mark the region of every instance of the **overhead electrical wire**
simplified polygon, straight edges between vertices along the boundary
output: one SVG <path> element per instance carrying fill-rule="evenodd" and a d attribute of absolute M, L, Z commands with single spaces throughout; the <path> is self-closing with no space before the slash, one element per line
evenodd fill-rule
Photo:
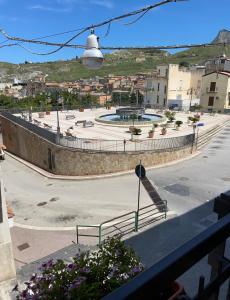
<path fill-rule="evenodd" d="M 84 28 L 81 28 L 79 32 L 63 43 L 58 43 L 59 44 L 58 48 L 49 52 L 43 53 L 39 53 L 33 52 L 29 49 L 23 46 L 26 50 L 34 54 L 41 55 L 50 55 L 55 53 L 59 51 L 65 47 L 68 47 L 70 42 L 71 42 L 78 37 L 87 31 L 93 28 L 103 27 L 104 26 L 108 24 L 109 26 L 108 32 L 110 29 L 111 23 L 114 22 L 137 15 L 141 15 L 135 20 L 129 24 L 127 25 L 129 25 L 136 22 L 141 18 L 148 12 L 153 9 L 170 3 L 176 2 L 189 1 L 187 0 L 165 0 L 154 4 L 150 5 L 140 9 L 124 14 L 107 20 L 96 24 L 93 24 Z M 35 39 L 27 39 L 19 37 L 14 37 L 7 34 L 5 30 L 1 29 L 0 28 L 0 32 L 3 36 L 9 40 L 14 41 L 26 43 L 31 43 L 44 45 L 49 46 L 57 46 L 57 43 L 53 43 L 47 41 L 43 41 Z M 19 46 L 18 42 L 17 44 L 12 44 L 8 46 Z M 58 33 L 51 36 L 55 36 L 59 35 Z M 74 44 L 72 47 L 77 48 Z M 65 33 L 61 33 L 59 34 L 63 34 Z M 41 39 L 44 38 L 43 36 Z M 20 46 L 21 48 L 21 43 Z"/>

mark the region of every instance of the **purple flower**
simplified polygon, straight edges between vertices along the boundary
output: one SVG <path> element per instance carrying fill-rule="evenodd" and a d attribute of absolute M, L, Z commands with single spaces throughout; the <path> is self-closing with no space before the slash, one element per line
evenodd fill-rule
<path fill-rule="evenodd" d="M 129 273 L 132 275 L 134 275 L 141 272 L 142 271 L 142 267 L 140 266 L 136 266 L 132 268 Z"/>
<path fill-rule="evenodd" d="M 49 268 L 54 266 L 54 264 L 53 259 L 50 259 L 47 263 L 47 267 L 49 267 Z"/>
<path fill-rule="evenodd" d="M 81 284 L 86 281 L 86 277 L 80 276 L 77 278 L 70 284 L 69 289 L 70 290 L 80 287 Z"/>
<path fill-rule="evenodd" d="M 90 273 L 90 268 L 85 266 L 86 267 L 81 268 L 80 270 L 81 272 L 86 274 Z"/>

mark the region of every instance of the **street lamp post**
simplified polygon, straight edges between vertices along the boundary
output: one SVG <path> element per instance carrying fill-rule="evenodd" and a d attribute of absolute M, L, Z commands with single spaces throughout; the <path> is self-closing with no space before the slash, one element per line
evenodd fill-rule
<path fill-rule="evenodd" d="M 60 129 L 59 114 L 59 107 L 58 109 L 59 100 L 58 96 L 59 94 L 57 90 L 56 91 L 56 105 L 57 121 L 57 142 L 59 145 L 60 139 Z"/>
<path fill-rule="evenodd" d="M 190 95 L 190 102 L 189 107 L 189 111 L 191 111 L 192 102 L 192 98 L 195 93 L 195 92 L 194 88 L 190 88 L 188 91 L 188 95 Z"/>

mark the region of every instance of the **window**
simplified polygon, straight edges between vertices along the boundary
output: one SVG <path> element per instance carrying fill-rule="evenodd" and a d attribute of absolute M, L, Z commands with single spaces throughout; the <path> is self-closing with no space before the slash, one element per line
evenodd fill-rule
<path fill-rule="evenodd" d="M 209 97 L 208 106 L 213 106 L 214 102 L 214 97 Z"/>
<path fill-rule="evenodd" d="M 166 99 L 164 97 L 164 108 L 166 105 Z"/>
<path fill-rule="evenodd" d="M 164 90 L 165 95 L 167 91 L 167 85 L 165 85 Z"/>
<path fill-rule="evenodd" d="M 159 103 L 159 96 L 157 96 L 157 103 Z"/>
<path fill-rule="evenodd" d="M 228 94 L 228 106 L 230 106 L 230 91 Z"/>
<path fill-rule="evenodd" d="M 158 86 L 157 91 L 161 90 L 160 89 L 160 83 L 158 83 Z"/>
<path fill-rule="evenodd" d="M 210 85 L 210 92 L 215 92 L 216 90 L 216 82 L 211 82 Z"/>

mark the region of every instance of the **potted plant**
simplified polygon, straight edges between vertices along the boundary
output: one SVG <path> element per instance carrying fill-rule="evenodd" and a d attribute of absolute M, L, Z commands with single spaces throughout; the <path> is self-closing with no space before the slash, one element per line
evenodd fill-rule
<path fill-rule="evenodd" d="M 175 120 L 175 116 L 176 112 L 172 111 L 167 111 L 166 110 L 165 115 L 169 121 L 167 122 L 171 123 Z"/>
<path fill-rule="evenodd" d="M 134 127 L 131 133 L 132 137 L 132 141 L 133 140 L 133 136 L 136 136 L 134 138 L 135 140 L 139 139 L 139 137 L 141 134 L 142 130 L 139 128 Z"/>
<path fill-rule="evenodd" d="M 195 116 L 193 117 L 189 117 L 191 122 L 194 124 L 199 121 L 199 118 L 196 118 Z"/>
<path fill-rule="evenodd" d="M 164 135 L 166 135 L 167 131 L 167 128 L 164 126 L 161 130 L 161 134 Z"/>
<path fill-rule="evenodd" d="M 147 137 L 152 138 L 154 137 L 154 130 L 152 128 L 148 133 L 149 136 Z"/>
<path fill-rule="evenodd" d="M 47 106 L 46 104 L 46 115 L 50 115 L 50 113 L 52 109 L 52 105 L 48 104 Z"/>
<path fill-rule="evenodd" d="M 154 136 L 155 129 L 159 126 L 158 125 L 157 123 L 153 123 L 153 127 L 152 128 L 149 132 L 149 138 L 153 138 Z"/>
<path fill-rule="evenodd" d="M 183 123 L 182 121 L 178 120 L 175 122 L 176 128 L 176 130 L 180 130 L 179 129 Z"/>
<path fill-rule="evenodd" d="M 38 112 L 38 117 L 40 118 L 44 118 L 45 116 L 45 112 Z"/>

